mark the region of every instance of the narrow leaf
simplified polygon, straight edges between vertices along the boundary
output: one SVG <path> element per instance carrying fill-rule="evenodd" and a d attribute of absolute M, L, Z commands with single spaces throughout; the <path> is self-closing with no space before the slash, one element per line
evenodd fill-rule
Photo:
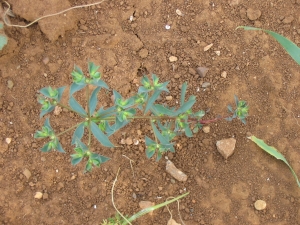
<path fill-rule="evenodd" d="M 154 109 L 156 113 L 170 116 L 176 116 L 177 114 L 171 110 L 167 108 L 162 105 L 158 104 L 154 104 L 156 105 L 153 105 L 151 109 Z"/>
<path fill-rule="evenodd" d="M 183 105 L 185 101 L 185 97 L 187 88 L 187 82 L 185 82 L 182 84 L 181 91 L 180 106 L 182 106 Z"/>
<path fill-rule="evenodd" d="M 94 79 L 92 80 L 92 84 L 94 84 L 96 86 L 104 88 L 108 90 L 109 88 L 107 84 L 103 81 L 100 79 Z"/>
<path fill-rule="evenodd" d="M 144 114 L 146 114 L 150 108 L 151 108 L 153 104 L 157 99 L 159 96 L 161 92 L 160 90 L 156 90 L 153 94 L 148 101 L 145 109 Z"/>
<path fill-rule="evenodd" d="M 62 146 L 58 140 L 57 139 L 57 143 L 56 150 L 62 153 L 65 153 L 64 148 L 63 150 Z"/>
<path fill-rule="evenodd" d="M 89 107 L 90 115 L 94 115 L 93 114 L 97 105 L 98 99 L 97 100 L 97 95 L 101 88 L 102 87 L 98 87 L 92 92 L 89 102 Z"/>
<path fill-rule="evenodd" d="M 298 185 L 300 188 L 300 183 L 298 178 L 296 174 L 283 155 L 275 148 L 266 144 L 263 140 L 259 139 L 254 136 L 247 137 L 254 142 L 262 149 L 277 159 L 281 160 L 288 166 L 292 173 L 294 177 L 295 178 Z"/>
<path fill-rule="evenodd" d="M 76 92 L 82 89 L 87 85 L 85 84 L 80 84 L 72 83 L 71 87 L 70 88 L 70 96 L 71 96 Z"/>
<path fill-rule="evenodd" d="M 72 154 L 71 157 L 71 164 L 73 165 L 77 165 L 82 159 L 83 158 L 82 155 L 78 154 Z"/>
<path fill-rule="evenodd" d="M 41 149 L 42 152 L 47 152 L 51 151 L 50 142 L 49 142 L 45 144 Z"/>
<path fill-rule="evenodd" d="M 300 48 L 294 43 L 285 37 L 275 32 L 268 30 L 266 30 L 259 28 L 245 26 L 241 26 L 236 28 L 242 28 L 245 30 L 261 30 L 267 33 L 277 40 L 288 53 L 294 60 L 299 66 L 300 64 Z"/>
<path fill-rule="evenodd" d="M 80 123 L 78 127 L 76 129 L 73 134 L 71 143 L 72 145 L 76 144 L 76 142 L 82 138 L 84 133 L 84 123 Z"/>
<path fill-rule="evenodd" d="M 69 104 L 73 110 L 80 114 L 82 117 L 86 117 L 87 115 L 86 111 L 85 111 L 79 103 L 75 100 L 73 96 L 70 96 L 69 103 Z"/>
<path fill-rule="evenodd" d="M 62 97 L 62 95 L 66 87 L 66 86 L 62 87 L 61 87 L 57 89 L 58 93 L 58 97 L 57 100 L 59 103 Z"/>
<path fill-rule="evenodd" d="M 91 130 L 93 134 L 96 138 L 103 146 L 110 147 L 114 147 L 114 146 L 110 141 L 108 138 L 99 128 L 94 122 L 91 122 Z"/>
<path fill-rule="evenodd" d="M 195 101 L 195 96 L 190 96 L 189 100 L 186 102 L 176 111 L 177 115 L 183 113 L 187 111 L 195 104 L 196 100 Z"/>
<path fill-rule="evenodd" d="M 146 154 L 147 158 L 150 158 L 154 155 L 155 151 L 156 150 L 153 150 L 148 147 L 146 149 Z"/>
<path fill-rule="evenodd" d="M 169 143 L 168 139 L 161 134 L 154 123 L 151 121 L 151 125 L 155 135 L 157 137 L 161 144 L 169 144 Z"/>
<path fill-rule="evenodd" d="M 55 106 L 51 106 L 50 108 L 46 110 L 42 110 L 40 114 L 40 118 L 41 118 L 48 113 L 52 112 L 55 108 Z"/>

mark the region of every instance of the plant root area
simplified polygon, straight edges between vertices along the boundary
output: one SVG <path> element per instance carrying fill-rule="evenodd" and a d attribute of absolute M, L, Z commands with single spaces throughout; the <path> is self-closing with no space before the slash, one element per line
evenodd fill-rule
<path fill-rule="evenodd" d="M 189 225 L 242 225 L 262 224 L 269 225 L 287 225 L 300 224 L 300 190 L 288 167 L 263 151 L 246 137 L 249 132 L 273 146 L 284 155 L 298 175 L 300 175 L 300 68 L 273 38 L 262 32 L 234 29 L 242 25 L 260 27 L 280 33 L 300 46 L 300 0 L 277 1 L 241 0 L 111 0 L 98 5 L 77 9 L 42 20 L 27 28 L 4 27 L 9 43 L 0 53 L 0 213 L 0 224 L 45 225 L 60 224 L 95 225 L 116 214 L 111 199 L 112 184 L 120 167 L 120 173 L 114 189 L 115 206 L 125 215 L 132 215 L 140 210 L 139 201 L 149 201 L 158 204 L 170 197 L 190 192 L 188 196 L 180 200 L 179 209 L 183 222 L 179 218 L 177 203 L 168 206 L 177 223 Z M 33 139 L 33 134 L 43 126 L 45 118 L 39 119 L 40 107 L 37 101 L 38 90 L 47 86 L 59 87 L 71 84 L 71 73 L 76 63 L 86 74 L 89 60 L 101 66 L 102 79 L 111 87 L 109 91 L 100 90 L 98 107 L 108 107 L 112 105 L 112 88 L 118 91 L 126 98 L 132 96 L 137 90 L 143 75 L 156 74 L 163 82 L 170 81 L 168 87 L 171 93 L 163 93 L 158 103 L 179 107 L 181 83 L 188 82 L 187 97 L 194 94 L 198 101 L 193 107 L 194 111 L 202 109 L 207 112 L 204 119 L 213 119 L 220 115 L 226 115 L 228 104 L 234 105 L 234 95 L 248 102 L 250 109 L 246 125 L 237 120 L 231 122 L 219 121 L 189 138 L 182 136 L 176 138 L 176 153 L 166 153 L 159 162 L 145 157 L 144 135 L 152 137 L 151 126 L 147 120 L 136 120 L 112 136 L 111 140 L 118 148 L 104 148 L 93 138 L 92 143 L 95 151 L 112 159 L 89 173 L 83 174 L 85 162 L 75 166 L 70 165 L 70 154 L 74 154 L 71 144 L 72 133 L 64 134 L 60 140 L 67 153 L 63 154 L 56 152 L 42 153 L 40 149 L 46 141 Z M 33 1 L 10 0 L 15 17 L 9 17 L 12 24 L 24 25 L 43 15 L 57 12 L 70 7 L 95 2 L 79 0 L 61 0 Z M 63 132 L 81 119 L 73 113 L 63 111 L 50 114 L 51 126 L 58 132 Z M 133 222 L 142 225 L 166 225 L 170 215 L 166 208 L 162 208 Z M 234 153 L 226 161 L 217 150 L 216 141 L 233 137 L 237 140 Z M 187 175 L 187 181 L 178 181 L 165 171 L 167 159 Z M 253 205 L 258 200 L 266 201 L 266 209 L 258 211 Z M 87 97 L 81 92 L 75 95 L 82 105 Z M 206 74 L 198 73 L 197 67 L 209 68 Z M 67 102 L 67 96 L 62 100 Z"/>

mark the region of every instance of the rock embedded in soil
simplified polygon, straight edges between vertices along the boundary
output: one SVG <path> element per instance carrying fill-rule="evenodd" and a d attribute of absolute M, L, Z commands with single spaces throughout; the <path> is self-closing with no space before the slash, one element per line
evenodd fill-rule
<path fill-rule="evenodd" d="M 204 133 L 209 133 L 210 131 L 210 127 L 208 126 L 204 126 L 202 129 Z"/>
<path fill-rule="evenodd" d="M 202 88 L 207 88 L 211 85 L 210 82 L 205 82 L 202 84 Z"/>
<path fill-rule="evenodd" d="M 156 204 L 150 201 L 141 201 L 140 200 L 139 205 L 141 209 L 145 209 L 149 207 L 151 207 L 155 205 Z M 153 211 L 152 210 L 149 214 L 149 215 L 153 215 Z"/>
<path fill-rule="evenodd" d="M 177 169 L 175 165 L 169 160 L 168 160 L 166 164 L 166 171 L 172 176 L 179 181 L 186 181 L 187 179 L 187 175 L 182 172 L 181 170 Z"/>
<path fill-rule="evenodd" d="M 217 141 L 216 145 L 219 152 L 222 156 L 226 159 L 231 156 L 234 152 L 236 141 L 236 139 L 232 138 L 227 138 L 229 139 L 225 139 Z"/>
<path fill-rule="evenodd" d="M 41 192 L 36 192 L 35 196 L 34 197 L 34 198 L 39 199 L 41 199 L 43 197 L 43 193 Z"/>
<path fill-rule="evenodd" d="M 10 89 L 12 89 L 14 85 L 13 81 L 9 80 L 7 82 L 7 87 Z"/>
<path fill-rule="evenodd" d="M 170 101 L 174 98 L 172 96 L 166 96 L 166 100 Z"/>
<path fill-rule="evenodd" d="M 227 76 L 227 72 L 225 71 L 224 71 L 221 73 L 221 77 L 224 78 L 228 77 Z"/>
<path fill-rule="evenodd" d="M 23 172 L 24 176 L 28 179 L 31 177 L 31 173 L 26 167 Z"/>
<path fill-rule="evenodd" d="M 247 11 L 247 15 L 248 19 L 252 20 L 253 21 L 259 19 L 261 15 L 261 11 L 257 9 L 248 8 Z"/>
<path fill-rule="evenodd" d="M 168 225 L 182 225 L 178 223 L 174 220 L 174 219 L 170 218 L 167 224 Z"/>
<path fill-rule="evenodd" d="M 199 75 L 201 78 L 205 77 L 209 69 L 205 67 L 198 67 L 196 70 L 196 71 Z"/>
<path fill-rule="evenodd" d="M 170 62 L 174 62 L 178 60 L 179 59 L 175 56 L 170 56 L 169 59 Z"/>
<path fill-rule="evenodd" d="M 291 23 L 294 19 L 295 18 L 291 15 L 289 16 L 287 16 L 282 22 L 286 24 L 287 24 Z"/>
<path fill-rule="evenodd" d="M 261 211 L 259 210 L 264 210 L 266 207 L 266 202 L 262 200 L 257 200 L 254 204 L 255 209 Z"/>
<path fill-rule="evenodd" d="M 206 46 L 205 46 L 203 50 L 206 51 L 208 51 L 213 45 L 213 43 L 210 44 Z"/>

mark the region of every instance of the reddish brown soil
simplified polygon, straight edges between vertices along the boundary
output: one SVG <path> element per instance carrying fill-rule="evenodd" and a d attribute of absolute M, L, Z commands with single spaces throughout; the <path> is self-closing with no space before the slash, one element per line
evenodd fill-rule
<path fill-rule="evenodd" d="M 121 170 L 115 190 L 116 205 L 121 212 L 130 215 L 140 210 L 138 204 L 141 199 L 159 203 L 171 196 L 176 196 L 185 191 L 191 192 L 180 204 L 180 212 L 186 225 L 207 224 L 217 225 L 226 224 L 260 224 L 285 225 L 300 224 L 300 195 L 299 188 L 286 165 L 265 153 L 246 138 L 246 133 L 250 132 L 274 146 L 284 154 L 295 170 L 300 176 L 300 141 L 299 137 L 300 97 L 300 68 L 271 37 L 261 32 L 248 32 L 234 29 L 240 25 L 255 25 L 284 34 L 299 45 L 300 41 L 300 0 L 277 1 L 243 0 L 232 1 L 231 6 L 228 1 L 188 0 L 122 0 L 106 2 L 97 6 L 73 11 L 74 20 L 78 21 L 78 26 L 51 43 L 44 34 L 46 25 L 42 33 L 39 23 L 27 28 L 5 28 L 10 43 L 0 54 L 0 132 L 1 136 L 0 169 L 0 224 L 14 224 L 98 224 L 115 213 L 111 200 L 111 188 L 118 169 Z M 87 174 L 83 174 L 83 163 L 74 167 L 70 165 L 70 137 L 66 136 L 61 140 L 68 154 L 54 153 L 42 154 L 39 149 L 44 142 L 33 139 L 33 134 L 45 121 L 39 119 L 40 106 L 36 100 L 37 90 L 48 85 L 57 86 L 69 85 L 74 62 L 85 69 L 89 59 L 100 65 L 104 81 L 127 97 L 137 90 L 135 82 L 140 79 L 141 70 L 157 74 L 162 81 L 170 80 L 169 89 L 173 99 L 170 104 L 175 106 L 180 94 L 179 86 L 186 80 L 189 84 L 189 93 L 197 96 L 196 109 L 210 110 L 205 118 L 212 118 L 226 111 L 226 105 L 233 102 L 234 94 L 248 101 L 250 106 L 250 115 L 245 126 L 240 121 L 228 122 L 224 121 L 210 125 L 210 133 L 201 132 L 192 138 L 178 137 L 176 153 L 166 155 L 189 177 L 186 182 L 174 182 L 165 171 L 166 162 L 164 158 L 158 162 L 146 158 L 143 144 L 110 149 L 97 146 L 99 152 L 113 159 Z M 119 145 L 121 139 L 129 137 L 143 139 L 145 133 L 149 133 L 149 124 L 135 122 L 115 135 L 111 141 Z M 217 151 L 215 144 L 217 140 L 235 136 L 237 142 L 235 152 L 226 162 Z M 161 209 L 136 221 L 135 224 L 166 224 L 170 216 L 166 209 Z M 55 130 L 63 130 L 76 120 L 73 115 L 64 112 L 58 116 L 50 115 Z M 246 13 L 247 8 L 259 9 L 262 14 L 256 21 L 248 20 Z M 210 68 L 205 78 L 200 78 L 194 72 L 198 65 Z M 257 212 L 253 205 L 258 198 L 267 202 L 267 209 Z M 176 221 L 180 222 L 176 204 L 171 204 L 171 210 Z M 47 198 L 38 200 L 33 197 L 37 191 L 49 194 Z M 111 92 L 99 99 L 110 105 Z M 81 0 L 69 0 L 71 6 L 88 3 Z M 212 86 L 204 91 L 201 87 L 202 82 L 210 82 Z M 26 167 L 32 174 L 28 180 L 22 173 Z M 123 154 L 133 160 L 134 178 L 128 160 Z M 24 24 L 22 17 L 16 17 L 12 23 Z M 38 15 L 42 15 L 48 7 L 45 2 Z M 211 43 L 213 47 L 205 53 L 202 48 Z M 173 64 L 168 60 L 171 55 L 179 58 Z M 11 90 L 6 86 L 9 79 L 15 84 Z M 42 63 L 45 56 L 50 58 L 49 64 Z M 219 76 L 223 70 L 227 72 L 226 79 Z M 4 138 L 12 138 L 12 142 L 7 146 Z M 61 21 L 60 17 L 52 17 L 51 21 Z M 175 13 L 178 8 L 184 15 L 180 16 Z M 286 20 L 290 16 L 294 17 L 291 22 Z M 164 28 L 167 24 L 172 27 L 168 30 Z M 134 15 L 134 20 L 130 22 L 129 17 Z M 220 57 L 213 52 L 220 51 Z"/>

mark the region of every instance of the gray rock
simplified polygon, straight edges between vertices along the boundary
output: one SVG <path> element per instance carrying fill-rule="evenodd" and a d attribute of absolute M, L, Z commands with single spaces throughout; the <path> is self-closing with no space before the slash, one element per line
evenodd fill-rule
<path fill-rule="evenodd" d="M 234 152 L 236 141 L 236 139 L 232 138 L 227 138 L 229 139 L 225 139 L 217 141 L 216 145 L 219 152 L 222 156 L 226 159 L 231 156 Z"/>

